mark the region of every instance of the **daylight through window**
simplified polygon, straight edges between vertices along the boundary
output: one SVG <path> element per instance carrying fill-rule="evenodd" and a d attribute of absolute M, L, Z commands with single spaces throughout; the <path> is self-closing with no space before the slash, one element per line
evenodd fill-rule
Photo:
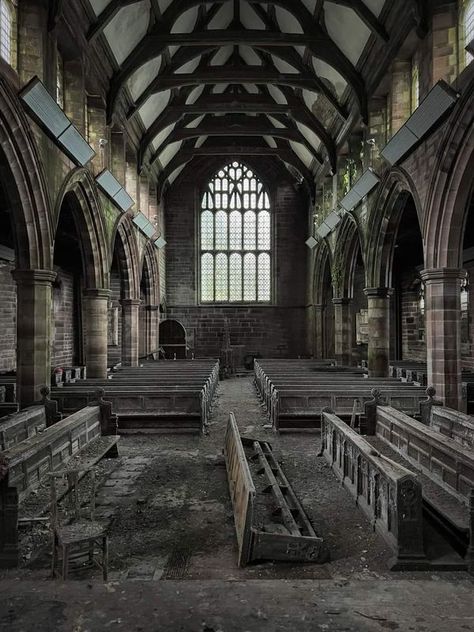
<path fill-rule="evenodd" d="M 206 302 L 269 302 L 271 298 L 271 222 L 269 197 L 263 185 L 251 170 L 241 163 L 235 162 L 219 171 L 209 184 L 202 198 L 200 222 L 201 257 L 201 301 Z"/>
<path fill-rule="evenodd" d="M 5 0 L 0 0 L 0 55 L 6 62 L 11 63 L 11 51 L 12 29 L 12 13 L 10 8 Z"/>

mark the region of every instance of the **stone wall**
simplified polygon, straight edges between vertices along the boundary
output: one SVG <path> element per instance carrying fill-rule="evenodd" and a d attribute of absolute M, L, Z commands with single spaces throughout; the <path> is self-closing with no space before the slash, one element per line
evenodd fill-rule
<path fill-rule="evenodd" d="M 0 329 L 1 333 L 0 338 L 0 372 L 10 371 L 16 369 L 16 285 L 12 277 L 11 273 L 15 266 L 10 262 L 0 259 Z"/>
<path fill-rule="evenodd" d="M 74 275 L 70 272 L 56 267 L 57 277 L 53 285 L 52 344 L 51 362 L 53 367 L 70 366 L 74 364 L 77 360 L 76 355 L 76 346 L 75 342 L 77 335 L 76 307 L 74 298 L 75 286 Z"/>
<path fill-rule="evenodd" d="M 270 192 L 274 226 L 274 304 L 270 306 L 251 305 L 239 306 L 218 305 L 214 306 L 199 305 L 198 294 L 198 257 L 196 236 L 198 224 L 199 192 L 196 187 L 196 174 L 199 170 L 192 162 L 194 169 L 189 168 L 183 172 L 165 200 L 166 240 L 166 261 L 167 317 L 179 319 L 189 333 L 189 345 L 199 355 L 216 355 L 220 350 L 225 317 L 229 319 L 231 343 L 242 346 L 244 353 L 258 352 L 265 356 L 295 356 L 305 352 L 306 266 L 307 248 L 304 243 L 307 236 L 305 199 L 289 182 L 279 181 Z"/>

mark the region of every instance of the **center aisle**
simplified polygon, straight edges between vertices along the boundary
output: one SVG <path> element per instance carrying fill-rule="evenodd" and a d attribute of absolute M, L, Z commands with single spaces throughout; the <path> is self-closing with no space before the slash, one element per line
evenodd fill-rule
<path fill-rule="evenodd" d="M 112 494 L 111 501 L 120 505 L 112 521 L 110 553 L 112 570 L 117 578 L 157 579 L 210 579 L 283 578 L 319 579 L 357 574 L 364 577 L 379 576 L 384 570 L 390 555 L 382 540 L 374 534 L 368 522 L 336 479 L 323 459 L 317 456 L 319 449 L 319 436 L 314 434 L 278 437 L 264 425 L 269 422 L 258 400 L 252 377 L 224 380 L 219 386 L 210 421 L 209 434 L 202 437 L 159 435 L 126 436 L 121 439 L 121 466 L 100 494 Z M 278 563 L 265 562 L 240 569 L 236 566 L 237 548 L 232 511 L 222 450 L 226 425 L 230 411 L 234 412 L 242 434 L 269 441 L 318 533 L 328 542 L 332 561 L 326 565 Z"/>

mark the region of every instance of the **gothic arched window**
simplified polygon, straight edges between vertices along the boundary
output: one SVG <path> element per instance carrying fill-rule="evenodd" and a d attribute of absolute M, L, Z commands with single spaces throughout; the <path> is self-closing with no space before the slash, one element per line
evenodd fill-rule
<path fill-rule="evenodd" d="M 12 50 L 12 23 L 13 21 L 12 10 L 7 0 L 0 0 L 0 56 L 9 64 L 11 64 Z"/>
<path fill-rule="evenodd" d="M 463 26 L 464 46 L 466 46 L 470 43 L 474 41 L 474 0 L 465 0 L 463 15 Z M 470 63 L 473 59 L 473 55 L 467 52 L 466 53 L 466 65 Z"/>
<path fill-rule="evenodd" d="M 262 183 L 251 170 L 240 162 L 235 161 L 219 171 L 207 186 L 201 201 L 200 226 L 200 288 L 202 302 L 262 303 L 271 301 L 271 247 L 272 243 L 271 232 L 270 198 Z"/>

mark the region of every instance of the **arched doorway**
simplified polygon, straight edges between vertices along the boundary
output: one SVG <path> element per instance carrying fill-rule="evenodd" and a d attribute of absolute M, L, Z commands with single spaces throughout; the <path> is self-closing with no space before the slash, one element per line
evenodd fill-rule
<path fill-rule="evenodd" d="M 186 358 L 186 331 L 183 325 L 179 321 L 171 319 L 166 319 L 159 324 L 159 332 L 160 346 L 163 350 L 166 359 L 172 359 L 176 356 L 177 359 L 182 359 Z"/>

